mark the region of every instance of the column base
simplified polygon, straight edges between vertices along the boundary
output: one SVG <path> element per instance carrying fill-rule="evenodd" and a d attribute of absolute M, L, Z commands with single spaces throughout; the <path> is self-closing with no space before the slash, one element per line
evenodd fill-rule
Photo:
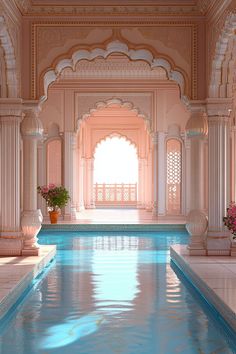
<path fill-rule="evenodd" d="M 36 210 L 28 211 L 23 211 L 21 219 L 21 224 L 24 237 L 24 244 L 22 252 L 22 255 L 26 256 L 29 255 L 37 255 L 39 254 L 35 251 L 39 249 L 39 247 L 37 243 L 37 236 L 41 228 L 41 226 L 43 218 L 40 209 Z"/>
<path fill-rule="evenodd" d="M 230 255 L 233 257 L 236 257 L 236 243 L 234 242 L 232 242 L 231 245 Z"/>
<path fill-rule="evenodd" d="M 231 255 L 231 241 L 228 233 L 220 232 L 208 232 L 206 243 L 207 255 L 212 255 L 227 256 Z"/>
<path fill-rule="evenodd" d="M 206 256 L 207 254 L 207 253 L 206 249 L 202 248 L 193 248 L 190 246 L 187 247 L 190 257 L 191 256 Z"/>
<path fill-rule="evenodd" d="M 16 239 L 6 238 L 8 239 L 1 238 L 0 241 L 0 256 L 21 256 L 22 252 L 23 243 L 22 239 L 18 240 Z"/>
<path fill-rule="evenodd" d="M 32 248 L 30 249 L 23 249 L 22 252 L 22 256 L 38 256 L 40 252 L 40 248 Z"/>

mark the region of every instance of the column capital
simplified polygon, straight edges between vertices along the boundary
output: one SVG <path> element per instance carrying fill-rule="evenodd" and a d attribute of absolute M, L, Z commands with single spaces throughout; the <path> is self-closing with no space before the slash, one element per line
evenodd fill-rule
<path fill-rule="evenodd" d="M 31 108 L 27 108 L 29 109 L 24 110 L 24 118 L 21 124 L 21 133 L 24 138 L 31 138 L 38 139 L 42 138 L 43 134 L 43 127 L 41 122 L 38 116 L 38 112 Z"/>
<path fill-rule="evenodd" d="M 206 101 L 206 103 L 208 118 L 212 116 L 219 117 L 229 117 L 231 113 L 233 105 L 231 104 L 233 103 L 232 98 L 208 98 Z"/>
<path fill-rule="evenodd" d="M 16 116 L 21 118 L 22 116 L 22 99 L 18 98 L 0 98 L 0 119 L 2 119 L 4 117 Z"/>
<path fill-rule="evenodd" d="M 205 108 L 201 105 L 194 105 L 191 109 L 191 113 L 190 117 L 187 122 L 185 129 L 187 137 L 192 139 L 193 138 L 201 138 L 205 137 L 208 133 L 208 126 L 207 119 L 205 111 Z"/>
<path fill-rule="evenodd" d="M 188 109 L 192 116 L 193 113 L 194 114 L 201 114 L 206 112 L 206 103 L 205 101 L 195 100 L 194 101 L 190 101 L 188 107 L 187 107 Z"/>

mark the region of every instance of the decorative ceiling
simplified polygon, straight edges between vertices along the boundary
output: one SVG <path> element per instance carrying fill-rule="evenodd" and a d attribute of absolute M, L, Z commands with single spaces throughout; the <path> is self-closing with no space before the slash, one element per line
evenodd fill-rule
<path fill-rule="evenodd" d="M 70 15 L 74 16 L 80 14 L 84 14 L 123 15 L 129 14 L 164 15 L 204 15 L 214 6 L 222 5 L 222 0 L 14 0 L 22 13 L 25 15 Z"/>

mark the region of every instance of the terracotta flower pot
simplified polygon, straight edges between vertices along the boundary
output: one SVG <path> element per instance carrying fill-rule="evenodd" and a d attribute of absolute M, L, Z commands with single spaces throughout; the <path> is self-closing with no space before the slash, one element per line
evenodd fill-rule
<path fill-rule="evenodd" d="M 58 220 L 59 211 L 58 213 L 58 211 L 50 211 L 49 213 L 51 224 L 56 224 Z"/>

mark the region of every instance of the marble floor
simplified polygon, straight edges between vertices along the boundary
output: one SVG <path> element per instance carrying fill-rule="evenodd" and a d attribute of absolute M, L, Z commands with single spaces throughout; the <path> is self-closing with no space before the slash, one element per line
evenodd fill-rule
<path fill-rule="evenodd" d="M 170 216 L 162 217 L 153 215 L 151 211 L 147 211 L 142 209 L 132 209 L 124 208 L 122 209 L 116 208 L 112 209 L 88 209 L 81 211 L 77 213 L 77 219 L 72 221 L 62 220 L 59 218 L 58 224 L 125 224 L 185 224 L 185 217 L 181 216 Z M 46 224 L 50 223 L 49 218 L 45 217 L 43 223 Z"/>
<path fill-rule="evenodd" d="M 236 331 L 236 299 L 235 295 L 236 289 L 236 257 L 224 256 L 189 256 L 187 248 L 185 245 L 175 245 L 171 247 L 171 257 L 180 267 L 185 274 L 191 279 L 192 283 L 196 286 L 209 302 L 213 305 L 232 328 Z"/>
<path fill-rule="evenodd" d="M 15 304 L 22 294 L 31 284 L 33 279 L 35 279 L 40 272 L 47 266 L 54 257 L 56 253 L 56 246 L 46 245 L 48 246 L 41 246 L 39 256 L 35 256 L 21 257 L 17 256 L 7 257 L 0 257 L 0 320 L 4 317 L 10 308 Z"/>

